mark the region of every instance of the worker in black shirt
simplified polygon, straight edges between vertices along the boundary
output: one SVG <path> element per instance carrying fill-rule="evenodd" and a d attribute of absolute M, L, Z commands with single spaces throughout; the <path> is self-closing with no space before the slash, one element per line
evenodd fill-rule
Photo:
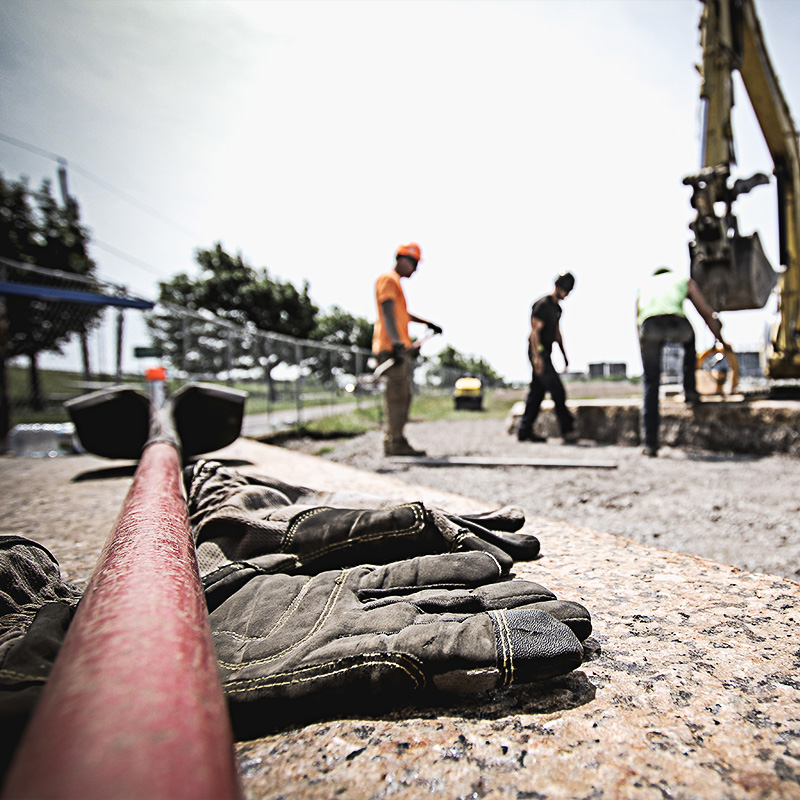
<path fill-rule="evenodd" d="M 574 417 L 566 405 L 566 393 L 562 382 L 552 363 L 551 352 L 554 343 L 558 344 L 563 356 L 566 370 L 568 363 L 560 328 L 561 309 L 560 302 L 568 296 L 574 287 L 575 279 L 568 271 L 557 278 L 553 292 L 540 298 L 533 304 L 531 314 L 531 328 L 528 351 L 533 370 L 531 382 L 524 413 L 520 421 L 518 432 L 518 441 L 544 442 L 547 438 L 533 433 L 533 427 L 539 413 L 542 400 L 548 391 L 552 399 L 561 435 L 565 443 L 571 443 L 577 440 Z"/>

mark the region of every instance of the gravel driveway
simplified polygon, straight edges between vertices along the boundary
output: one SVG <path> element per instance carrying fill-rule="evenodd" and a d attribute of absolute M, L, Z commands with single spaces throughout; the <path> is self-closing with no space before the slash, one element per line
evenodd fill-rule
<path fill-rule="evenodd" d="M 459 466 L 431 467 L 393 463 L 382 456 L 381 436 L 377 431 L 330 445 L 303 440 L 288 445 L 363 469 L 387 473 L 408 482 L 453 492 L 493 504 L 514 504 L 522 507 L 532 525 L 537 517 L 617 534 L 650 546 L 701 556 L 749 570 L 800 580 L 800 460 L 789 456 L 754 457 L 663 448 L 656 459 L 644 457 L 639 448 L 601 445 L 586 440 L 570 447 L 553 438 L 545 444 L 520 443 L 506 432 L 505 422 L 466 412 L 462 420 L 410 423 L 406 432 L 412 444 L 426 449 L 430 457 L 461 456 L 616 462 L 616 469 L 583 467 L 555 468 L 523 466 Z"/>

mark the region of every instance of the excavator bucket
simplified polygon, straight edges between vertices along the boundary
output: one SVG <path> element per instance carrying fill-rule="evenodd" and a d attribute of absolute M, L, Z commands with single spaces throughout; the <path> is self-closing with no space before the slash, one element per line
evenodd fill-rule
<path fill-rule="evenodd" d="M 747 236 L 735 236 L 728 240 L 730 247 L 725 247 L 725 257 L 711 257 L 698 242 L 690 242 L 691 275 L 712 307 L 718 311 L 727 311 L 763 308 L 780 276 L 772 267 L 763 251 L 758 232 Z"/>

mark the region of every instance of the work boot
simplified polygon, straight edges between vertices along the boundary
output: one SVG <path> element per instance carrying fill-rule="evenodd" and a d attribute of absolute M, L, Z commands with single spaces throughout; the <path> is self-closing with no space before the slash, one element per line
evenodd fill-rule
<path fill-rule="evenodd" d="M 576 429 L 568 432 L 563 435 L 563 440 L 564 444 L 572 444 L 577 443 L 579 439 L 579 435 Z"/>
<path fill-rule="evenodd" d="M 547 441 L 547 438 L 532 432 L 528 432 L 524 433 L 518 433 L 518 441 L 523 442 L 528 442 L 543 443 Z"/>
<path fill-rule="evenodd" d="M 658 453 L 658 449 L 655 447 L 645 446 L 642 451 L 643 455 L 650 457 L 657 457 Z"/>
<path fill-rule="evenodd" d="M 423 450 L 417 449 L 411 446 L 404 437 L 403 439 L 384 443 L 384 455 L 390 456 L 424 457 L 427 453 Z"/>

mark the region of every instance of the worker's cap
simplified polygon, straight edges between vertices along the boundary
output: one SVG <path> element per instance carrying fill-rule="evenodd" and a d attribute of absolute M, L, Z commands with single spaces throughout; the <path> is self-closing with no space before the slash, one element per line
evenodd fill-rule
<path fill-rule="evenodd" d="M 421 261 L 421 250 L 418 244 L 412 242 L 408 244 L 402 245 L 398 248 L 396 255 L 398 257 L 404 256 L 405 257 L 410 258 L 418 262 Z"/>
<path fill-rule="evenodd" d="M 669 267 L 665 266 L 659 266 L 654 270 L 653 275 L 658 275 L 671 272 L 672 271 Z"/>
<path fill-rule="evenodd" d="M 575 283 L 575 278 L 569 271 L 558 276 L 555 281 L 555 285 L 565 291 L 570 292 L 573 290 Z"/>

